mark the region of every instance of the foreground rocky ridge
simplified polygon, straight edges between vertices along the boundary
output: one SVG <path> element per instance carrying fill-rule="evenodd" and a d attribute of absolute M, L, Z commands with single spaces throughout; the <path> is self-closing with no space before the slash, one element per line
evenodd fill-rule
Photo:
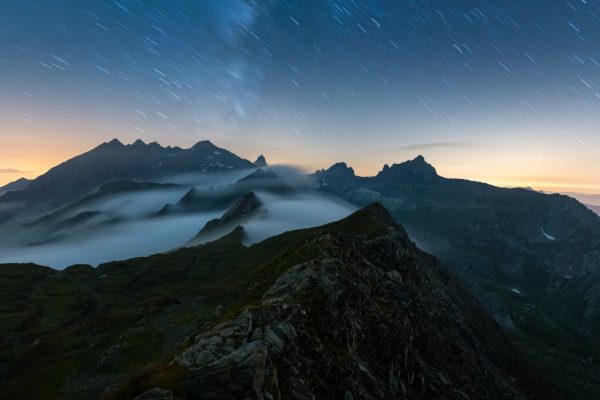
<path fill-rule="evenodd" d="M 278 399 L 389 399 L 393 398 L 494 399 L 546 399 L 551 398 L 491 318 L 436 259 L 418 250 L 381 205 L 375 204 L 357 212 L 343 220 L 317 228 L 288 232 L 248 247 L 242 245 L 243 228 L 238 228 L 218 241 L 165 254 L 102 265 L 96 269 L 78 265 L 61 272 L 33 265 L 0 265 L 0 298 L 5 317 L 0 320 L 0 398 L 55 399 Z"/>
<path fill-rule="evenodd" d="M 278 278 L 259 300 L 200 333 L 173 362 L 187 369 L 180 388 L 182 397 L 190 399 L 390 399 L 394 398 L 505 399 L 550 398 L 524 364 L 492 320 L 435 259 L 419 251 L 380 205 L 373 205 L 333 227 L 314 231 L 296 251 L 315 255 L 309 260 L 295 265 Z M 371 237 L 358 236 L 351 230 L 374 225 Z"/>

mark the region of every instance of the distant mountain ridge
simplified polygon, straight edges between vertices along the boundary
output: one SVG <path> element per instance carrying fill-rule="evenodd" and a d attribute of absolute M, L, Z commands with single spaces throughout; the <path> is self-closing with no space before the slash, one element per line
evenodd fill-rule
<path fill-rule="evenodd" d="M 46 173 L 33 180 L 22 190 L 7 193 L 0 198 L 0 203 L 48 204 L 46 205 L 73 203 L 102 185 L 117 180 L 146 181 L 172 175 L 186 173 L 212 173 L 257 168 L 253 163 L 238 156 L 207 141 L 202 141 L 187 149 L 176 147 L 163 147 L 155 142 L 146 144 L 139 139 L 132 144 L 126 145 L 115 139 L 69 160 L 51 169 Z"/>
<path fill-rule="evenodd" d="M 0 188 L 0 196 L 1 196 L 7 192 L 12 191 L 16 191 L 24 189 L 31 181 L 31 180 L 25 178 L 21 178 L 17 180 L 9 183 L 1 187 Z"/>

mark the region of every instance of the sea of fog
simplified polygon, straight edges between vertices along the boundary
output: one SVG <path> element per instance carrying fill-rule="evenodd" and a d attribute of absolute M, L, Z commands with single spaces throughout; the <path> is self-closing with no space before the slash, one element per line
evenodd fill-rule
<path fill-rule="evenodd" d="M 227 209 L 181 215 L 153 217 L 167 203 L 175 203 L 190 187 L 177 187 L 170 189 L 116 194 L 73 208 L 63 218 L 71 217 L 85 211 L 99 211 L 101 215 L 73 229 L 46 235 L 43 227 L 33 227 L 13 235 L 16 243 L 0 246 L 0 263 L 34 263 L 60 269 L 76 264 L 88 264 L 94 266 L 108 262 L 167 252 L 184 246 L 209 220 L 220 217 Z M 284 196 L 278 196 L 257 191 L 257 196 L 263 203 L 266 212 L 242 225 L 247 233 L 244 245 L 250 245 L 286 231 L 317 226 L 341 219 L 353 212 L 356 208 L 339 200 L 307 192 Z M 193 175 L 179 177 L 178 183 L 192 184 L 196 187 L 206 188 L 231 183 L 245 173 L 237 173 L 219 177 L 211 176 L 209 180 Z M 286 181 L 305 187 L 307 183 L 289 171 Z M 41 239 L 51 240 L 46 243 L 33 245 L 24 245 Z M 102 218 L 118 218 L 115 223 L 102 223 Z M 52 234 L 56 236 L 57 240 L 52 240 Z"/>

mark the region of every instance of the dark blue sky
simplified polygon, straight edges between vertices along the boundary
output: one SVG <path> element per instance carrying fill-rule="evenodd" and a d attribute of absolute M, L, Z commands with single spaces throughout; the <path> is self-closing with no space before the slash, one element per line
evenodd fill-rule
<path fill-rule="evenodd" d="M 450 174 L 460 174 L 494 182 L 573 183 L 573 188 L 600 190 L 600 182 L 582 176 L 590 171 L 585 165 L 600 162 L 600 130 L 600 3 L 596 0 L 427 1 L 407 0 L 360 1 L 350 0 L 243 1 L 239 0 L 170 1 L 128 1 L 4 0 L 0 6 L 0 140 L 10 154 L 0 152 L 0 159 L 8 160 L 0 168 L 43 169 L 43 163 L 36 164 L 22 152 L 57 154 L 59 158 L 110 138 L 157 140 L 164 144 L 189 145 L 205 137 L 250 157 L 261 151 L 277 161 L 288 161 L 314 167 L 345 159 L 363 172 L 373 172 L 382 164 L 424 153 Z"/>

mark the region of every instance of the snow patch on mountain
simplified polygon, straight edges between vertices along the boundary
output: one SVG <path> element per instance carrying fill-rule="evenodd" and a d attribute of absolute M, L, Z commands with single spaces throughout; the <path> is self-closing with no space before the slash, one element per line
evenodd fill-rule
<path fill-rule="evenodd" d="M 556 238 L 553 236 L 544 231 L 543 227 L 542 229 L 541 227 L 540 229 L 542 233 L 546 239 L 552 241 L 556 241 Z"/>

